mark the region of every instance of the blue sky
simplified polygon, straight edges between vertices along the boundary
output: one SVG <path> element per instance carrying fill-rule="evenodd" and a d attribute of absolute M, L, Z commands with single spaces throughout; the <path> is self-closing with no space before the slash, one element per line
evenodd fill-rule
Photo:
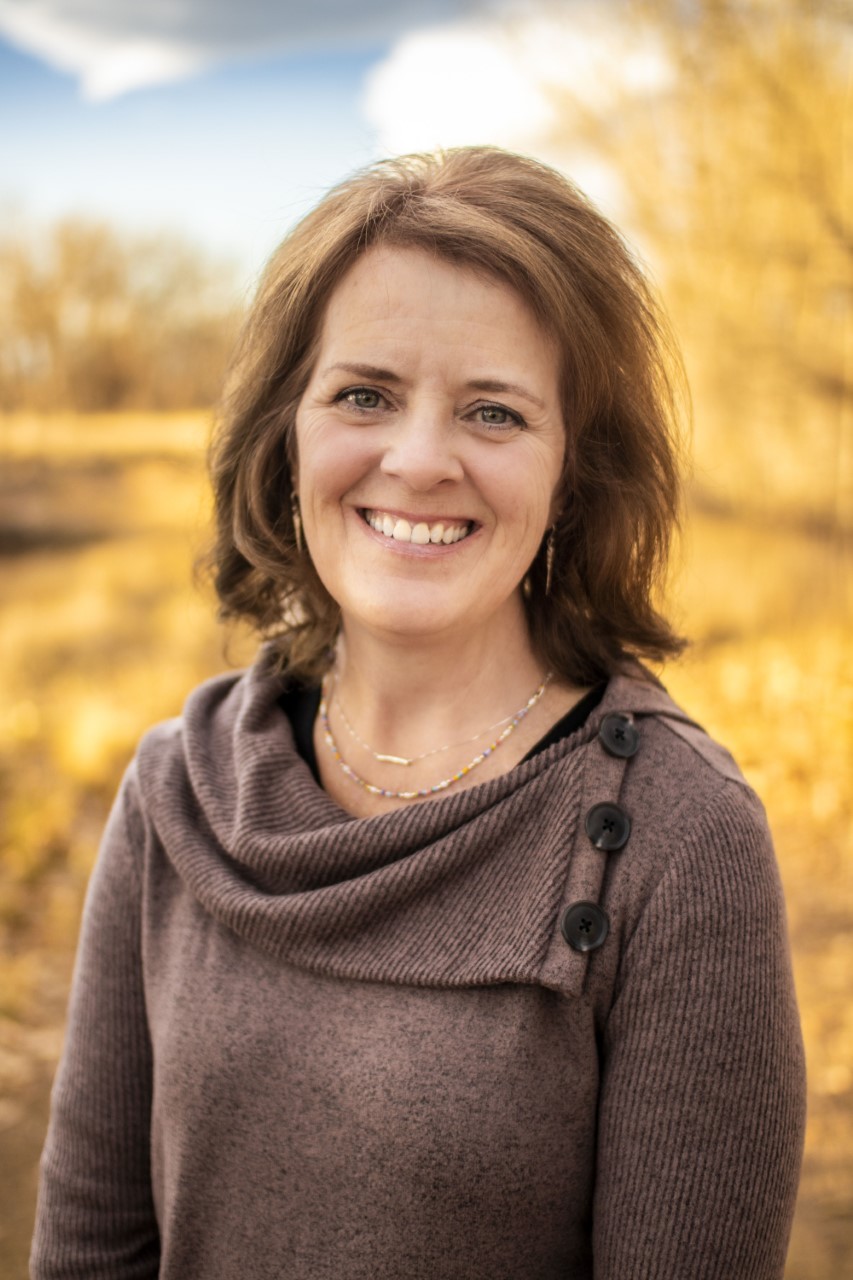
<path fill-rule="evenodd" d="M 597 112 L 624 108 L 624 92 L 656 93 L 668 75 L 660 50 L 621 23 L 617 0 L 358 0 L 180 0 L 0 0 L 0 225 L 40 223 L 70 213 L 93 215 L 136 230 L 176 229 L 204 248 L 233 259 L 248 284 L 287 229 L 326 189 L 350 172 L 385 154 L 469 143 L 497 143 L 536 155 L 566 169 L 618 222 L 621 210 L 613 172 L 596 155 L 549 152 L 547 137 L 554 113 L 548 86 L 557 84 Z"/>
<path fill-rule="evenodd" d="M 359 105 L 365 73 L 386 52 L 382 47 L 292 55 L 209 69 L 180 82 L 145 87 L 105 101 L 86 101 L 73 77 L 0 40 L 0 211 L 5 217 L 48 219 L 71 211 L 91 213 L 140 229 L 171 227 L 251 268 L 270 251 L 288 225 L 334 181 L 378 155 L 376 130 L 365 120 Z"/>
<path fill-rule="evenodd" d="M 415 55 L 415 73 L 411 75 L 411 36 L 449 26 L 451 46 L 460 22 L 499 23 L 518 0 L 238 0 L 0 0 L 0 222 L 34 224 L 72 213 L 90 214 L 136 230 L 175 229 L 215 252 L 235 258 L 250 278 L 285 231 L 330 185 L 374 158 L 408 146 L 390 145 L 382 126 L 398 123 L 398 98 L 407 98 L 414 115 L 429 113 L 438 86 L 428 52 Z M 371 108 L 367 93 L 372 74 L 388 62 L 402 41 L 410 60 Z M 430 132 L 430 145 L 453 141 L 454 114 Z"/>

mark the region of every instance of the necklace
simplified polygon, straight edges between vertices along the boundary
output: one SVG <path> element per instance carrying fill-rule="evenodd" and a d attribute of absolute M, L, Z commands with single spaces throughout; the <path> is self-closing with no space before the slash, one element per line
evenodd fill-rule
<path fill-rule="evenodd" d="M 554 673 L 549 671 L 539 686 L 520 710 L 516 713 L 491 745 L 485 748 L 458 772 L 429 787 L 411 790 L 393 790 L 380 787 L 364 779 L 344 760 L 330 727 L 328 715 L 327 684 L 328 677 L 324 680 L 319 711 L 325 741 L 342 772 L 356 785 L 371 794 L 383 797 L 403 800 L 424 798 L 443 791 L 462 779 L 492 754 L 510 735 L 521 721 L 542 697 Z"/>
<path fill-rule="evenodd" d="M 481 737 L 514 719 L 512 714 L 505 716 L 467 739 L 444 745 L 410 758 L 375 751 L 370 745 L 359 736 L 349 721 L 337 691 L 337 676 L 334 672 L 329 703 L 336 699 L 341 719 L 347 731 L 354 741 L 373 756 L 378 762 L 407 767 L 440 753 L 475 742 Z M 526 712 L 530 708 L 526 706 L 520 710 Z"/>

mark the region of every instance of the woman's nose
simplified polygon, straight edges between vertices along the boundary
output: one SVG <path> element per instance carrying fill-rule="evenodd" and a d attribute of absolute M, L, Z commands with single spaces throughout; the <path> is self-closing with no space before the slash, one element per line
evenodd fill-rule
<path fill-rule="evenodd" d="M 457 452 L 458 433 L 452 418 L 435 406 L 426 406 L 399 414 L 390 433 L 387 447 L 380 464 L 381 471 L 402 481 L 413 490 L 428 490 L 445 481 L 457 481 L 463 478 L 463 468 Z"/>

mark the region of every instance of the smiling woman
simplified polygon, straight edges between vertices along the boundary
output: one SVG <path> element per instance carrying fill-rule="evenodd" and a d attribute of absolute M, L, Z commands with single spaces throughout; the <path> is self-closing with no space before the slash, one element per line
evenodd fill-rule
<path fill-rule="evenodd" d="M 557 357 L 551 341 L 512 288 L 414 250 L 376 247 L 361 256 L 332 295 L 320 335 L 315 368 L 296 413 L 295 440 L 301 513 L 307 545 L 318 576 L 346 620 L 347 649 L 390 634 L 418 644 L 453 644 L 458 660 L 475 647 L 480 655 L 498 640 L 521 655 L 528 644 L 524 612 L 517 589 L 555 517 L 565 446 Z M 353 371 L 372 378 L 370 385 L 352 386 Z"/>
<path fill-rule="evenodd" d="M 613 228 L 559 175 L 519 156 L 480 148 L 382 163 L 333 191 L 286 240 L 267 271 L 236 357 L 212 454 L 218 535 L 211 560 L 224 615 L 249 618 L 265 636 L 254 666 L 196 689 L 182 719 L 146 734 L 116 802 L 89 894 L 64 1054 L 44 1157 L 32 1276 L 295 1277 L 624 1280 L 636 1276 L 779 1280 L 783 1271 L 803 1140 L 803 1060 L 779 881 L 762 809 L 732 760 L 672 700 L 642 661 L 676 653 L 681 645 L 654 600 L 678 506 L 674 405 L 663 326 L 642 277 Z"/>
<path fill-rule="evenodd" d="M 562 462 L 551 501 L 555 518 L 540 529 L 539 554 L 531 554 L 514 586 L 530 571 L 524 608 L 528 629 L 544 661 L 577 687 L 601 680 L 628 653 L 659 659 L 678 652 L 682 643 L 655 606 L 655 592 L 664 572 L 678 508 L 677 359 L 658 307 L 615 229 L 563 178 L 531 161 L 487 147 L 448 152 L 439 164 L 420 157 L 381 165 L 339 186 L 294 230 L 270 264 L 236 358 L 212 460 L 221 538 L 213 558 L 225 614 L 250 617 L 269 635 L 283 667 L 303 676 L 322 676 L 341 627 L 339 601 L 325 589 L 312 557 L 294 556 L 291 489 L 297 455 L 296 411 L 311 376 L 312 390 L 328 365 L 317 360 L 318 343 L 335 342 L 344 377 L 338 389 L 355 409 L 383 405 L 380 373 L 395 393 L 405 373 L 383 357 L 356 359 L 352 352 L 395 349 L 393 337 L 377 330 L 429 323 L 442 332 L 434 362 L 455 343 L 457 364 L 467 363 L 471 411 L 486 425 L 505 427 L 514 412 L 533 431 L 535 454 L 559 417 Z M 552 549 L 553 591 L 543 593 L 547 547 Z M 550 404 L 530 385 L 534 370 L 547 387 Z M 414 438 L 428 454 L 436 439 L 419 430 Z M 371 320 L 360 311 L 365 295 L 373 295 Z M 502 346 L 489 352 L 504 317 Z"/>

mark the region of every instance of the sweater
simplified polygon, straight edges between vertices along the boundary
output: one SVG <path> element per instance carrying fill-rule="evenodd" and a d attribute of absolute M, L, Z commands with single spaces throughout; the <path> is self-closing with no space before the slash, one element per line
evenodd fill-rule
<path fill-rule="evenodd" d="M 781 1280 L 793 1213 L 804 1138 L 804 1065 L 781 887 L 763 810 L 732 760 L 643 672 L 614 676 L 583 727 L 497 778 L 377 817 L 353 818 L 316 784 L 277 702 L 284 687 L 264 649 L 252 669 L 206 682 L 189 697 L 183 716 L 147 733 L 121 785 L 87 894 L 64 1052 L 54 1087 L 31 1262 L 33 1280 L 197 1280 L 594 1280 Z"/>

